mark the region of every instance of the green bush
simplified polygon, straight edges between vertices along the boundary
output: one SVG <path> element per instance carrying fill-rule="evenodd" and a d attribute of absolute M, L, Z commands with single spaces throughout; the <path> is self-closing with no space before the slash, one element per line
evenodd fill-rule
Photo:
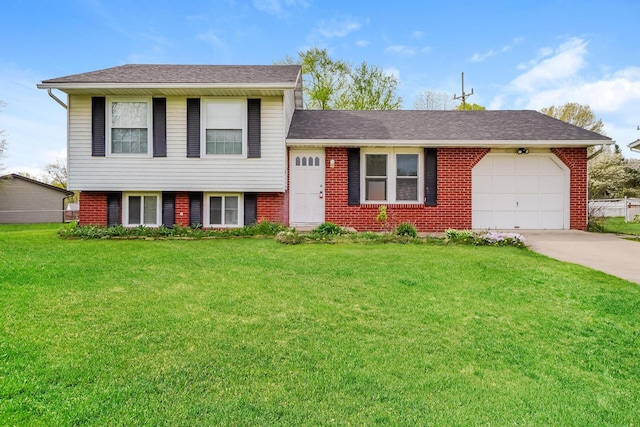
<path fill-rule="evenodd" d="M 276 234 L 276 239 L 279 243 L 293 245 L 299 244 L 303 242 L 303 237 L 299 235 L 295 229 L 288 229 L 290 230 L 281 231 Z"/>
<path fill-rule="evenodd" d="M 321 224 L 317 227 L 311 231 L 311 235 L 315 237 L 337 236 L 347 234 L 346 230 L 335 224 L 331 222 L 326 222 Z"/>
<path fill-rule="evenodd" d="M 403 223 L 399 224 L 395 231 L 396 235 L 414 238 L 417 237 L 417 232 L 415 228 L 412 224 L 408 223 Z"/>

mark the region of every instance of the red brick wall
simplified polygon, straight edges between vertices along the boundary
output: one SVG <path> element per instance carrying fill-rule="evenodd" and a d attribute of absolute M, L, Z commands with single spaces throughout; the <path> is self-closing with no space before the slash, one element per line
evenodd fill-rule
<path fill-rule="evenodd" d="M 288 224 L 288 193 L 258 193 L 257 198 L 257 221 L 259 222 L 265 220 L 284 224 Z"/>
<path fill-rule="evenodd" d="M 107 226 L 107 196 L 105 193 L 97 192 L 81 192 L 79 200 L 80 204 L 79 221 L 79 225 L 94 225 Z"/>
<path fill-rule="evenodd" d="M 585 230 L 587 226 L 588 216 L 588 192 L 587 187 L 588 183 L 587 162 L 587 148 L 552 148 L 552 152 L 566 164 L 570 169 L 570 229 Z"/>
<path fill-rule="evenodd" d="M 471 205 L 472 193 L 472 168 L 489 152 L 489 148 L 438 148 L 438 206 L 431 206 L 404 204 L 387 204 L 388 225 L 392 228 L 403 222 L 412 223 L 420 231 L 442 231 L 448 228 L 467 229 L 472 227 L 472 209 Z M 326 194 L 325 217 L 326 221 L 336 223 L 342 226 L 353 227 L 360 231 L 378 231 L 382 227 L 376 221 L 379 205 L 364 204 L 359 206 L 348 206 L 347 167 L 347 148 L 326 148 Z M 330 168 L 331 159 L 335 161 L 334 168 Z"/>
<path fill-rule="evenodd" d="M 189 193 L 183 192 L 176 194 L 175 205 L 175 224 L 182 226 L 189 226 Z"/>

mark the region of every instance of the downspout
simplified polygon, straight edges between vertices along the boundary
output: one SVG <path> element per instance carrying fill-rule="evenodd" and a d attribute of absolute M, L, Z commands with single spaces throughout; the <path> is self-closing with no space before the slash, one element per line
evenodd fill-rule
<path fill-rule="evenodd" d="M 53 99 L 64 108 L 68 110 L 68 106 L 61 100 L 53 94 L 52 89 L 53 88 L 47 88 L 47 91 L 50 97 Z"/>
<path fill-rule="evenodd" d="M 590 155 L 588 156 L 587 161 L 588 161 L 596 157 L 602 153 L 604 149 L 604 145 L 601 146 L 601 147 Z"/>

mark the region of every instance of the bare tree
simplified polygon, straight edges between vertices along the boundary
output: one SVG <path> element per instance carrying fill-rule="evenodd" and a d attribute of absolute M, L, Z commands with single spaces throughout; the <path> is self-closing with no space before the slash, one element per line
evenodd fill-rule
<path fill-rule="evenodd" d="M 426 89 L 419 93 L 415 99 L 413 108 L 416 110 L 456 110 L 457 104 L 454 100 L 452 95 L 446 92 L 440 91 L 433 89 Z"/>
<path fill-rule="evenodd" d="M 44 169 L 45 173 L 51 184 L 66 189 L 67 185 L 68 175 L 67 169 L 66 160 L 58 158 L 53 162 L 47 164 Z"/>

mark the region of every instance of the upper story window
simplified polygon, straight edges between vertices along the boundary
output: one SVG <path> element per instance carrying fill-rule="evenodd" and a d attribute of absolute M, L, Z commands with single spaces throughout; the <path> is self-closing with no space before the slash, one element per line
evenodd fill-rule
<path fill-rule="evenodd" d="M 111 99 L 109 103 L 109 113 L 108 122 L 110 130 L 108 134 L 110 139 L 110 153 L 115 154 L 148 154 L 150 149 L 151 119 L 151 110 L 150 101 L 138 99 L 134 100 Z"/>
<path fill-rule="evenodd" d="M 232 155 L 241 156 L 245 154 L 246 150 L 247 131 L 246 126 L 247 121 L 246 116 L 246 100 L 240 99 L 205 99 L 204 104 L 205 116 L 203 121 L 204 131 L 204 154 L 209 155 Z"/>
<path fill-rule="evenodd" d="M 377 150 L 364 153 L 363 169 L 364 202 L 385 203 L 417 203 L 421 200 L 420 169 L 420 153 L 411 150 L 393 149 L 387 150 Z"/>

